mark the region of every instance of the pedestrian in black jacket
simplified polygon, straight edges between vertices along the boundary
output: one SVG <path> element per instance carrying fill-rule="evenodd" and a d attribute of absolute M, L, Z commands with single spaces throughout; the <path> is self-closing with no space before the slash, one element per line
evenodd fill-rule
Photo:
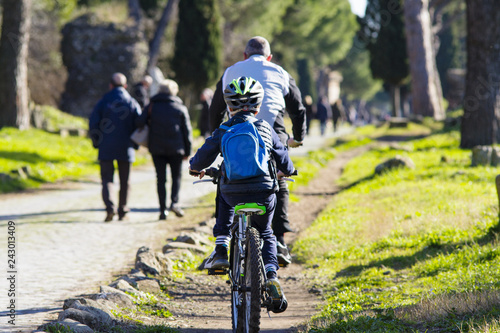
<path fill-rule="evenodd" d="M 146 75 L 142 80 L 142 81 L 134 85 L 132 92 L 132 95 L 137 101 L 141 107 L 142 108 L 149 103 L 149 99 L 150 97 L 149 93 L 149 89 L 153 81 L 152 77 L 148 75 Z"/>
<path fill-rule="evenodd" d="M 166 171 L 167 163 L 170 167 L 172 180 L 171 195 L 171 203 L 170 210 L 174 212 L 178 217 L 182 217 L 184 213 L 178 203 L 181 180 L 181 172 L 183 160 L 188 158 L 191 152 L 191 142 L 192 130 L 188 111 L 179 97 L 177 97 L 178 90 L 178 86 L 175 81 L 167 79 L 160 83 L 159 89 L 159 93 L 151 98 L 150 104 L 145 107 L 142 115 L 137 119 L 137 126 L 142 127 L 147 123 L 150 129 L 149 132 L 148 147 L 153 159 L 157 177 L 157 188 L 160 210 L 159 220 L 165 220 L 168 214 L 166 202 L 167 193 L 166 190 Z"/>
<path fill-rule="evenodd" d="M 141 113 L 140 105 L 126 92 L 127 80 L 122 73 L 114 73 L 110 82 L 110 89 L 96 105 L 89 118 L 89 135 L 93 142 L 93 146 L 99 149 L 98 158 L 100 162 L 102 186 L 102 197 L 105 204 L 107 213 L 105 222 L 111 221 L 116 213 L 115 205 L 110 196 L 113 188 L 114 160 L 117 161 L 120 183 L 118 210 L 119 220 L 123 220 L 128 211 L 127 204 L 129 189 L 129 175 L 132 162 L 134 162 L 136 145 L 131 141 L 130 136 L 136 128 L 135 122 Z"/>

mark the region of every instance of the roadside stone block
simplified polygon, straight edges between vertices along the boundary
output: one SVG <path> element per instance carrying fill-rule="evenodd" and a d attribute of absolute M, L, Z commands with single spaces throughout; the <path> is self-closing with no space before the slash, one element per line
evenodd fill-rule
<path fill-rule="evenodd" d="M 136 294 L 137 292 L 138 291 L 129 284 L 129 283 L 124 280 L 116 280 L 109 285 L 110 287 L 115 288 L 123 292 L 127 292 L 132 294 Z"/>
<path fill-rule="evenodd" d="M 143 271 L 145 274 L 168 276 L 173 272 L 173 264 L 170 258 L 169 258 L 162 253 L 152 253 L 149 248 L 145 247 L 141 247 L 138 251 L 136 257 L 135 268 Z"/>
<path fill-rule="evenodd" d="M 118 289 L 113 288 L 109 286 L 100 286 L 100 293 L 99 295 L 112 302 L 117 304 L 118 306 L 123 307 L 132 307 L 134 303 L 132 297 L 124 292 Z"/>
<path fill-rule="evenodd" d="M 206 249 L 200 246 L 186 243 L 178 242 L 170 242 L 163 247 L 162 252 L 165 253 L 169 250 L 176 249 L 185 249 L 190 250 L 194 252 L 200 253 L 202 254 L 207 252 Z"/>
<path fill-rule="evenodd" d="M 493 150 L 491 146 L 475 146 L 472 150 L 471 162 L 471 166 L 484 166 L 489 165 L 491 164 L 491 160 L 492 152 Z"/>
<path fill-rule="evenodd" d="M 79 322 L 68 318 L 58 322 L 57 323 L 66 327 L 76 333 L 94 333 L 94 330 L 90 328 L 90 327 Z"/>
<path fill-rule="evenodd" d="M 110 311 L 108 305 L 101 303 L 103 302 L 108 302 L 102 299 L 101 302 L 83 298 L 84 299 L 70 299 L 65 301 L 63 307 L 65 311 L 59 314 L 59 321 L 68 318 L 76 320 L 96 330 L 103 326 L 111 325 L 114 317 Z"/>
<path fill-rule="evenodd" d="M 206 245 L 210 245 L 213 243 L 207 238 L 209 237 L 196 233 L 181 233 L 175 240 L 175 242 L 181 242 L 185 243 L 199 246 Z"/>
<path fill-rule="evenodd" d="M 375 174 L 381 174 L 395 168 L 401 168 L 399 167 L 412 169 L 416 167 L 414 163 L 409 157 L 405 157 L 398 155 L 376 166 L 375 170 Z"/>
<path fill-rule="evenodd" d="M 154 279 L 144 279 L 137 281 L 137 283 L 138 289 L 141 291 L 151 293 L 157 293 L 161 292 L 160 284 L 159 284 L 158 280 Z"/>

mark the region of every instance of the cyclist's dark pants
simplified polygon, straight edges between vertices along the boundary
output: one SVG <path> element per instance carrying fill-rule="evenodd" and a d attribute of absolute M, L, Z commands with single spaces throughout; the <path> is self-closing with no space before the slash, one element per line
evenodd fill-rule
<path fill-rule="evenodd" d="M 271 264 L 275 266 L 276 270 L 279 268 L 277 259 L 276 240 L 271 227 L 273 215 L 276 205 L 276 196 L 274 193 L 270 195 L 266 194 L 253 194 L 237 195 L 231 194 L 231 196 L 221 193 L 218 200 L 218 214 L 213 231 L 214 236 L 230 236 L 230 229 L 234 216 L 234 206 L 243 203 L 258 203 L 266 207 L 266 213 L 263 215 L 251 215 L 252 226 L 259 231 L 260 235 L 264 242 L 262 250 L 262 254 L 265 265 Z"/>
<path fill-rule="evenodd" d="M 288 218 L 288 214 L 289 192 L 287 182 L 284 180 L 278 180 L 279 188 L 279 192 L 276 193 L 277 197 L 277 202 L 275 211 L 274 216 L 272 222 L 272 228 L 275 235 L 282 235 L 287 232 L 292 232 L 293 230 L 290 226 Z"/>

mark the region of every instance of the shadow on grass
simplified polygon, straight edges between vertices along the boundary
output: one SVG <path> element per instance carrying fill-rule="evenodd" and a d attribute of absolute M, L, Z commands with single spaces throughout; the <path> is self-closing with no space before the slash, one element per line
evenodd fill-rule
<path fill-rule="evenodd" d="M 73 218 L 67 221 L 61 220 L 54 221 L 49 219 L 47 222 L 35 221 L 37 222 L 23 221 L 23 220 L 35 217 L 52 216 L 76 213 L 95 212 L 105 212 L 105 208 L 88 208 L 86 209 L 73 209 L 53 211 L 46 212 L 46 211 L 37 212 L 22 214 L 0 215 L 0 220 L 3 223 L 0 223 L 0 227 L 7 226 L 8 221 L 14 221 L 20 225 L 24 224 L 39 223 L 77 223 L 84 222 L 84 220 L 75 222 Z M 142 207 L 136 207 L 134 208 L 130 208 L 130 213 L 157 213 L 160 209 L 156 207 L 153 208 L 149 207 L 140 208 Z M 215 207 L 213 204 L 205 204 L 207 205 L 199 204 L 201 205 L 183 206 L 181 207 L 187 211 L 194 209 Z"/>
<path fill-rule="evenodd" d="M 426 245 L 422 250 L 418 251 L 411 255 L 403 256 L 395 256 L 381 260 L 376 260 L 371 262 L 366 265 L 352 265 L 336 273 L 336 277 L 351 276 L 357 276 L 367 269 L 379 267 L 386 267 L 397 271 L 409 268 L 419 262 L 441 255 L 447 256 L 461 250 L 462 248 L 471 244 L 471 240 L 465 240 L 467 241 L 449 244 L 443 244 L 431 242 Z M 472 242 L 477 244 L 483 246 L 498 240 L 500 232 L 500 222 L 491 228 L 485 235 L 475 238 Z M 426 276 L 434 276 L 440 272 L 436 270 L 428 273 Z"/>
<path fill-rule="evenodd" d="M 429 136 L 430 135 L 424 134 L 420 134 L 422 135 L 386 135 L 374 138 L 374 140 L 378 141 L 391 142 L 401 142 L 415 140 L 422 139 Z"/>
<path fill-rule="evenodd" d="M 3 158 L 8 160 L 12 160 L 29 163 L 36 164 L 36 163 L 47 162 L 55 163 L 63 161 L 63 159 L 48 159 L 44 157 L 43 157 L 37 153 L 20 152 L 10 151 L 3 151 L 1 152 L 0 153 L 0 158 Z"/>

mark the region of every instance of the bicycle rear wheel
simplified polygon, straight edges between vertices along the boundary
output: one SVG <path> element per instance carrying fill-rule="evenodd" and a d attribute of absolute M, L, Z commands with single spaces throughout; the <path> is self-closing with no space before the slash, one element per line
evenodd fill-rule
<path fill-rule="evenodd" d="M 260 328 L 261 308 L 261 297 L 263 289 L 264 278 L 263 273 L 264 272 L 263 263 L 261 257 L 260 237 L 258 231 L 254 228 L 247 228 L 247 240 L 245 266 L 245 294 L 244 296 L 246 325 L 249 333 L 258 332 Z"/>
<path fill-rule="evenodd" d="M 241 288 L 244 284 L 242 283 L 243 261 L 239 259 L 241 258 L 240 250 L 236 241 L 235 242 L 235 237 L 232 237 L 230 247 L 231 248 L 230 255 L 230 276 L 232 283 L 231 299 L 232 331 L 236 333 L 245 333 L 243 324 L 245 321 L 245 303 L 243 302 L 244 294 Z"/>

